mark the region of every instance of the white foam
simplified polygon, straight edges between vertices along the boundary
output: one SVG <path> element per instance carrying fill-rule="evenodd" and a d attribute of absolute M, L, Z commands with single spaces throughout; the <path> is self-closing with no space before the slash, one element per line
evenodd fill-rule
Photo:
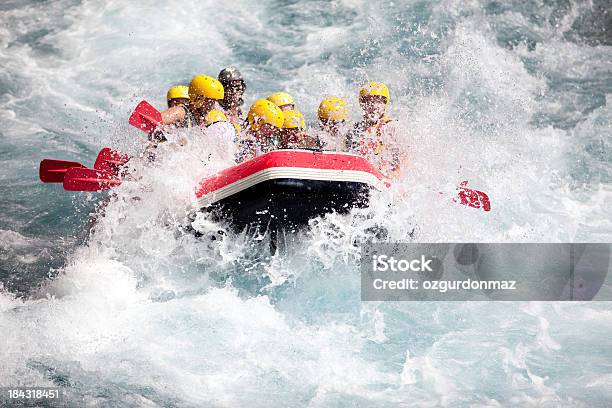
<path fill-rule="evenodd" d="M 284 10 L 269 5 L 243 2 L 229 8 L 203 2 L 129 4 L 118 1 L 93 1 L 72 7 L 61 1 L 1 12 L 0 61 L 11 82 L 0 101 L 4 140 L 14 147 L 27 143 L 92 161 L 88 151 L 108 143 L 136 155 L 144 150 L 144 136 L 124 122 L 137 100 L 148 99 L 161 109 L 166 88 L 199 73 L 216 74 L 224 65 L 237 64 L 247 77 L 248 102 L 281 88 L 291 91 L 313 126 L 315 110 L 323 95 L 334 94 L 347 98 L 353 120 L 358 117 L 357 88 L 365 80 L 383 80 L 392 88 L 391 114 L 401 122 L 408 158 L 404 178 L 389 192 L 377 194 L 371 208 L 317 220 L 300 236 L 290 259 L 260 257 L 252 236 L 241 235 L 213 241 L 180 234 L 179 228 L 193 204 L 196 181 L 230 164 L 209 156 L 207 146 L 193 143 L 187 150 L 169 142 L 158 149 L 160 158 L 153 167 L 135 159 L 129 163 L 137 180 L 122 183 L 87 244 L 75 250 L 58 277 L 25 301 L 0 291 L 0 329 L 4 337 L 0 385 L 50 385 L 48 366 L 73 383 L 72 391 L 94 405 L 101 390 L 109 394 L 110 404 L 127 400 L 137 405 L 210 404 L 226 406 L 441 405 L 594 405 L 606 395 L 606 365 L 594 355 L 608 356 L 610 308 L 597 302 L 559 307 L 477 302 L 466 304 L 360 304 L 358 275 L 359 245 L 378 231 L 393 241 L 557 241 L 610 239 L 608 163 L 592 161 L 590 171 L 603 176 L 583 189 L 574 186 L 573 151 L 590 161 L 584 147 L 609 129 L 609 109 L 606 105 L 585 113 L 567 108 L 578 99 L 545 76 L 600 79 L 609 65 L 609 47 L 569 44 L 554 27 L 533 25 L 520 10 L 490 15 L 476 2 L 445 1 L 437 5 L 381 4 L 369 2 L 297 3 Z M 464 180 L 490 194 L 493 208 L 489 214 L 451 203 L 457 183 Z M 530 28 L 541 40 L 534 48 L 501 46 L 495 38 L 501 23 Z M 560 113 L 564 122 L 583 121 L 573 130 L 533 123 L 535 115 Z M 31 245 L 27 235 L 4 231 L 3 244 L 13 254 Z M 55 29 L 36 43 L 21 40 L 39 26 Z M 200 215 L 197 227 L 208 235 L 222 228 Z M 575 377 L 575 361 L 590 362 L 591 377 Z M 341 24 L 325 25 L 326 12 L 348 17 Z M 24 160 L 33 169 L 38 157 Z M 561 23 L 570 27 L 570 13 Z"/>

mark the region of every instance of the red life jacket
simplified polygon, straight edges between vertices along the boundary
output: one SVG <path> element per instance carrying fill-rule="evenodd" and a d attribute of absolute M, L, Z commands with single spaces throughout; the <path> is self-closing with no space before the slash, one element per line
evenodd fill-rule
<path fill-rule="evenodd" d="M 386 149 L 382 139 L 384 125 L 394 120 L 385 115 L 372 126 L 365 128 L 357 144 L 357 150 L 360 154 L 368 159 L 372 164 L 376 165 L 383 174 L 389 175 L 395 172 L 399 167 L 398 159 L 393 153 Z"/>
<path fill-rule="evenodd" d="M 367 156 L 372 154 L 376 155 L 380 155 L 384 149 L 384 145 L 381 139 L 383 126 L 392 121 L 393 119 L 385 115 L 378 122 L 364 130 L 364 134 L 358 144 L 358 150 L 362 155 Z"/>

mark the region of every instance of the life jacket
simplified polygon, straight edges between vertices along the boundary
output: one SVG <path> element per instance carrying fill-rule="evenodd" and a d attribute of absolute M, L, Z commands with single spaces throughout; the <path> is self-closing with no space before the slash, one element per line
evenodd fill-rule
<path fill-rule="evenodd" d="M 352 150 L 368 159 L 373 164 L 377 166 L 382 173 L 388 175 L 396 171 L 399 165 L 397 155 L 386 147 L 382 139 L 384 126 L 395 119 L 385 115 L 372 126 L 366 126 L 361 122 L 355 125 L 355 134 L 352 138 L 358 138 L 358 140 L 351 140 L 352 146 Z"/>
<path fill-rule="evenodd" d="M 385 147 L 381 139 L 382 135 L 382 130 L 385 125 L 393 120 L 393 119 L 385 115 L 373 125 L 368 126 L 363 122 L 358 122 L 349 136 L 348 141 L 349 147 L 354 151 L 365 156 L 372 155 L 379 155 Z"/>
<path fill-rule="evenodd" d="M 281 148 L 281 136 L 277 133 L 271 136 L 263 138 L 259 137 L 247 128 L 247 130 L 242 133 L 238 141 L 239 146 L 238 148 L 237 161 L 239 162 L 250 159 L 267 152 Z"/>
<path fill-rule="evenodd" d="M 319 138 L 315 136 L 311 136 L 304 131 L 300 131 L 296 133 L 288 135 L 282 135 L 278 144 L 278 148 L 283 149 L 299 149 L 322 150 L 322 144 Z"/>
<path fill-rule="evenodd" d="M 177 127 L 186 128 L 191 128 L 197 126 L 198 126 L 198 121 L 197 121 L 195 116 L 187 106 L 183 105 L 178 105 L 180 106 L 184 109 L 185 115 L 183 121 L 177 124 Z"/>

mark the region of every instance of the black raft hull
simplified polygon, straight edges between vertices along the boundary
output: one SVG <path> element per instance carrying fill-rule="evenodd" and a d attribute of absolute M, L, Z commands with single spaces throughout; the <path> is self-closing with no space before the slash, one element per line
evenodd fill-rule
<path fill-rule="evenodd" d="M 343 214 L 347 213 L 353 208 L 363 208 L 369 206 L 370 186 L 364 183 L 320 180 L 286 179 L 275 179 L 264 181 L 237 193 L 229 197 L 218 201 L 203 209 L 211 214 L 216 221 L 228 221 L 234 231 L 240 231 L 250 226 L 259 226 L 263 227 L 283 225 L 284 229 L 301 228 L 308 225 L 309 220 L 333 212 Z"/>
<path fill-rule="evenodd" d="M 196 194 L 201 210 L 210 213 L 215 220 L 226 221 L 236 232 L 251 226 L 281 228 L 285 230 L 298 228 L 308 225 L 309 220 L 330 213 L 346 213 L 353 208 L 368 207 L 371 189 L 380 189 L 387 185 L 386 179 L 364 158 L 352 154 L 329 152 L 316 152 L 300 150 L 279 150 L 267 153 L 223 171 L 202 181 L 199 186 Z"/>

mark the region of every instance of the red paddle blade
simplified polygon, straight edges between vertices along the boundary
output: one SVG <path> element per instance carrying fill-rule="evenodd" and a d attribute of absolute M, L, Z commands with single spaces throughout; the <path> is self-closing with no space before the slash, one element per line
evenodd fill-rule
<path fill-rule="evenodd" d="M 114 176 L 93 169 L 85 168 L 76 168 L 72 167 L 66 172 L 63 183 L 64 189 L 70 191 L 100 191 L 107 190 L 114 186 L 121 184 L 121 180 Z"/>
<path fill-rule="evenodd" d="M 129 161 L 130 157 L 126 154 L 120 152 L 106 147 L 101 150 L 98 155 L 94 165 L 94 169 L 102 172 L 117 176 L 119 173 L 119 167 L 123 165 Z"/>
<path fill-rule="evenodd" d="M 76 167 L 84 167 L 83 165 L 77 162 L 59 160 L 45 159 L 40 162 L 39 172 L 39 176 L 41 181 L 47 183 L 59 183 L 63 182 L 65 173 L 69 168 Z"/>
<path fill-rule="evenodd" d="M 486 212 L 491 211 L 491 206 L 489 198 L 487 194 L 481 191 L 476 190 L 472 189 L 466 187 L 468 181 L 464 181 L 460 183 L 458 195 L 460 204 L 475 208 L 482 208 Z"/>
<path fill-rule="evenodd" d="M 142 100 L 136 107 L 134 111 L 131 115 L 129 119 L 129 123 L 133 126 L 143 131 L 148 133 L 155 129 L 162 121 L 161 113 L 154 107 L 147 102 L 147 101 Z"/>

